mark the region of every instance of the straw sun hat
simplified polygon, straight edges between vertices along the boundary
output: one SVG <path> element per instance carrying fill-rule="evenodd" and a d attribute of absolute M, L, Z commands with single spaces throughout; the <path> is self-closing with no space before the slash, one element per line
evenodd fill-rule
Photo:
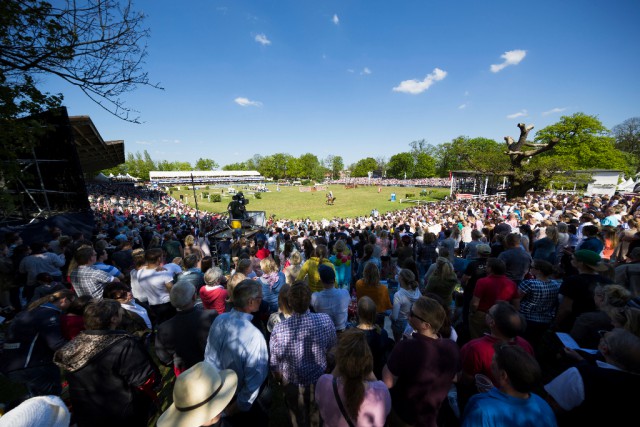
<path fill-rule="evenodd" d="M 200 362 L 179 375 L 175 382 L 173 393 L 173 403 L 160 417 L 157 422 L 157 427 L 198 427 L 220 414 L 232 399 L 236 391 L 238 379 L 236 373 L 230 369 L 219 371 L 207 362 Z"/>

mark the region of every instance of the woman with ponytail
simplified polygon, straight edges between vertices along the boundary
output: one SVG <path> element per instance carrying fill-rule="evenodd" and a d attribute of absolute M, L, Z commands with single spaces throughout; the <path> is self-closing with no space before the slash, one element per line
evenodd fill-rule
<path fill-rule="evenodd" d="M 394 335 L 394 340 L 397 344 L 402 337 L 407 328 L 410 310 L 412 305 L 421 295 L 418 283 L 413 272 L 408 269 L 401 269 L 396 278 L 399 284 L 398 291 L 394 294 L 393 301 L 393 306 L 391 315 L 392 327 L 392 331 Z"/>
<path fill-rule="evenodd" d="M 460 284 L 452 265 L 447 258 L 441 257 L 436 258 L 436 271 L 429 277 L 425 291 L 428 292 L 433 293 L 439 296 L 447 307 L 451 306 L 453 299 L 453 294 L 456 287 Z"/>
<path fill-rule="evenodd" d="M 382 381 L 377 380 L 373 372 L 373 357 L 364 332 L 357 328 L 349 328 L 340 335 L 335 354 L 336 360 L 336 366 L 332 373 L 323 375 L 318 380 L 315 391 L 315 396 L 321 417 L 326 427 L 377 426 L 384 426 L 387 417 L 391 409 L 391 397 L 388 389 Z"/>

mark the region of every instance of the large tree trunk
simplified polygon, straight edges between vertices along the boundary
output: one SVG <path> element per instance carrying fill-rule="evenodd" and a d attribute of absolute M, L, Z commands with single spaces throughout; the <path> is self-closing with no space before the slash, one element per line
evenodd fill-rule
<path fill-rule="evenodd" d="M 523 123 L 517 123 L 520 130 L 520 136 L 516 142 L 511 136 L 503 137 L 508 148 L 505 154 L 509 155 L 511 164 L 510 180 L 511 184 L 507 194 L 508 198 L 519 197 L 523 197 L 529 189 L 537 187 L 541 180 L 540 170 L 531 171 L 531 175 L 526 178 L 522 177 L 523 162 L 539 154 L 552 149 L 559 141 L 557 138 L 542 144 L 537 144 L 527 141 L 528 133 L 534 128 L 533 124 L 528 126 Z"/>

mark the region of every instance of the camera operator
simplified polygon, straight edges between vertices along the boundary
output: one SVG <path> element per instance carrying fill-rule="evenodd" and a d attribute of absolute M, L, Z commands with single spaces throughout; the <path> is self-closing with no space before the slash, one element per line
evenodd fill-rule
<path fill-rule="evenodd" d="M 229 214 L 232 219 L 237 219 L 246 220 L 246 206 L 249 202 L 244 196 L 242 192 L 238 192 L 237 194 L 232 197 L 232 201 L 229 204 L 227 209 L 228 209 Z"/>

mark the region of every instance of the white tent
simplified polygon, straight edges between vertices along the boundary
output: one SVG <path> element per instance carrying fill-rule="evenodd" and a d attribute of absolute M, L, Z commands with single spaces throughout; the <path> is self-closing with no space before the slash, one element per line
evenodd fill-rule
<path fill-rule="evenodd" d="M 108 177 L 109 178 L 114 178 L 114 177 L 113 173 L 110 173 Z"/>
<path fill-rule="evenodd" d="M 106 182 L 104 181 L 109 181 L 109 178 L 102 173 L 101 171 L 100 173 L 93 178 L 97 181 Z"/>
<path fill-rule="evenodd" d="M 617 187 L 617 191 L 628 192 L 632 192 L 635 186 L 635 181 L 631 178 L 630 178 L 626 181 L 622 181 Z"/>

